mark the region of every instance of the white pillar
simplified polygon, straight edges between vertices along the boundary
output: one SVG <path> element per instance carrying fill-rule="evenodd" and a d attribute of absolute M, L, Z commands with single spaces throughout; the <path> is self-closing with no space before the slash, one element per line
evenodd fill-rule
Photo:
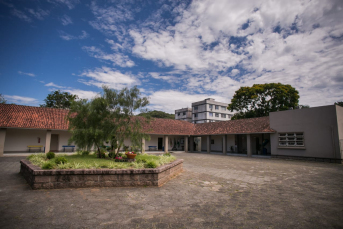
<path fill-rule="evenodd" d="M 194 137 L 192 137 L 194 136 L 190 137 L 190 151 L 193 152 L 194 150 Z"/>
<path fill-rule="evenodd" d="M 0 157 L 3 157 L 4 155 L 5 140 L 6 136 L 6 129 L 4 128 L 2 129 L 0 129 Z"/>
<path fill-rule="evenodd" d="M 141 148 L 142 146 L 141 153 L 143 153 L 144 155 L 145 151 L 145 138 L 142 138 L 142 143 Z"/>
<path fill-rule="evenodd" d="M 209 153 L 210 155 L 211 149 L 211 137 L 209 134 L 207 137 L 207 153 Z"/>
<path fill-rule="evenodd" d="M 51 137 L 51 130 L 47 130 L 46 135 L 46 140 L 45 149 L 45 153 L 48 153 L 50 151 Z"/>
<path fill-rule="evenodd" d="M 251 135 L 249 134 L 247 134 L 247 156 L 250 157 L 252 156 L 251 143 Z"/>
<path fill-rule="evenodd" d="M 169 146 L 168 138 L 167 134 L 164 138 L 165 142 L 164 147 L 164 152 L 167 153 L 168 151 L 168 144 Z"/>
<path fill-rule="evenodd" d="M 186 135 L 184 138 L 184 151 L 187 152 L 188 152 L 188 138 Z"/>
<path fill-rule="evenodd" d="M 222 140 L 222 151 L 225 156 L 227 152 L 227 135 L 223 135 Z"/>

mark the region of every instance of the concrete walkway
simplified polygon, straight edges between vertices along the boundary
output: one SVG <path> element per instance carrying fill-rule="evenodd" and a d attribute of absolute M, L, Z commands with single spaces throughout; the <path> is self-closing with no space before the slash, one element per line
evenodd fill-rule
<path fill-rule="evenodd" d="M 343 228 L 342 216 L 343 212 L 343 165 L 318 162 L 294 161 L 263 158 L 255 158 L 186 153 L 175 153 L 176 157 L 184 159 L 184 172 L 160 188 L 153 187 L 131 188 L 96 188 L 53 190 L 31 190 L 19 173 L 19 163 L 20 157 L 0 157 L 0 228 L 182 228 Z"/>

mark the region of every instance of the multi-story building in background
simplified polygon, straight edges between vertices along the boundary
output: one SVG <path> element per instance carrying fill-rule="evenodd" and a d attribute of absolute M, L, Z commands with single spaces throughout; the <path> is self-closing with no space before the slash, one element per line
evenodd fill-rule
<path fill-rule="evenodd" d="M 190 122 L 192 122 L 192 108 L 184 108 L 176 110 L 175 111 L 175 119 L 178 120 L 184 120 Z"/>
<path fill-rule="evenodd" d="M 218 102 L 211 98 L 209 98 L 202 101 L 192 103 L 192 108 L 185 108 L 177 110 L 175 110 L 175 119 L 182 120 L 186 120 L 193 123 L 203 123 L 223 121 L 231 120 L 232 114 L 231 115 L 228 109 L 227 111 L 227 103 Z M 187 118 L 183 115 L 186 111 L 186 113 Z M 191 113 L 190 117 L 189 113 Z"/>

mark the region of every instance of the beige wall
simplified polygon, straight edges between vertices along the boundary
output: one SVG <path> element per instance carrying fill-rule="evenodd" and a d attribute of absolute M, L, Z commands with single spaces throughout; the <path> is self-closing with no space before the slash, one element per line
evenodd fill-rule
<path fill-rule="evenodd" d="M 45 142 L 46 134 L 47 130 L 25 129 L 16 129 L 8 128 L 6 132 L 6 136 L 5 147 L 4 151 L 7 152 L 15 152 L 28 151 L 27 145 L 41 145 L 45 146 Z M 58 134 L 58 150 L 61 151 L 63 150 L 62 145 L 66 145 L 68 144 L 68 140 L 71 136 L 69 132 L 65 131 L 52 131 L 52 134 Z M 40 138 L 40 143 L 38 143 L 38 138 Z M 34 151 L 38 149 L 34 149 L 30 151 Z"/>
<path fill-rule="evenodd" d="M 341 159 L 343 159 L 343 107 L 336 105 L 336 111 L 337 121 L 338 133 L 338 137 L 340 144 L 340 151 Z"/>
<path fill-rule="evenodd" d="M 303 109 L 274 112 L 270 112 L 270 127 L 276 131 L 277 133 L 270 135 L 271 149 L 271 154 L 275 155 L 309 157 L 324 158 L 341 158 L 339 147 L 337 122 L 338 118 L 337 117 L 335 105 L 329 105 L 331 106 L 326 106 Z M 304 133 L 304 143 L 305 147 L 302 149 L 287 148 L 279 147 L 278 140 L 279 133 L 286 133 L 289 132 L 300 132 Z M 340 113 L 341 109 L 336 109 Z"/>

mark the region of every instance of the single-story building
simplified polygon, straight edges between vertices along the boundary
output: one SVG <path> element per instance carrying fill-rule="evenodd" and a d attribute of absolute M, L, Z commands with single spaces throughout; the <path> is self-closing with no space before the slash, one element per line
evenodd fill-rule
<path fill-rule="evenodd" d="M 149 125 L 145 126 L 144 131 L 152 138 L 148 141 L 142 140 L 143 151 L 151 149 L 169 151 L 181 150 L 187 152 L 221 153 L 225 154 L 250 156 L 255 155 L 269 155 L 273 157 L 292 157 L 341 162 L 343 158 L 343 107 L 332 105 L 312 108 L 272 112 L 269 117 L 264 117 L 208 123 L 194 124 L 182 120 L 160 119 L 153 119 Z M 68 140 L 71 136 L 68 130 L 68 123 L 66 119 L 69 110 L 60 109 L 35 107 L 7 104 L 0 104 L 0 156 L 16 152 L 41 151 L 45 152 L 71 150 L 68 146 Z M 125 140 L 124 145 L 130 145 L 130 140 Z"/>

